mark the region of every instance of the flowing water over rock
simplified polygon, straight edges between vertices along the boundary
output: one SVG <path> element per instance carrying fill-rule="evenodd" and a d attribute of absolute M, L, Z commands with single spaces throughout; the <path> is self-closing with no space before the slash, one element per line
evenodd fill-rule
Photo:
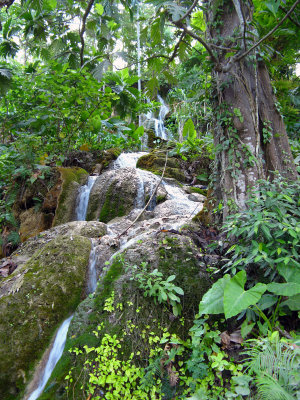
<path fill-rule="evenodd" d="M 89 294 L 93 293 L 96 289 L 97 285 L 97 273 L 96 269 L 97 257 L 97 245 L 92 239 L 92 247 L 90 255 L 88 271 L 88 275 L 87 290 Z"/>
<path fill-rule="evenodd" d="M 168 130 L 165 128 L 164 123 L 165 118 L 169 111 L 169 107 L 167 106 L 165 102 L 159 94 L 157 98 L 161 105 L 159 111 L 158 118 L 155 117 L 153 112 L 149 112 L 141 117 L 142 121 L 142 125 L 147 129 L 152 129 L 155 133 L 156 136 L 164 140 L 166 140 L 170 139 Z"/>
<path fill-rule="evenodd" d="M 111 259 L 111 254 L 115 255 L 139 241 L 143 241 L 148 239 L 161 229 L 177 229 L 190 219 L 196 212 L 200 211 L 201 204 L 189 199 L 187 193 L 173 180 L 163 180 L 159 188 L 163 202 L 157 205 L 155 195 L 148 208 L 134 225 L 130 226 L 141 211 L 157 186 L 161 178 L 149 172 L 135 168 L 138 158 L 148 153 L 140 152 L 134 153 L 121 154 L 107 173 L 110 177 L 113 170 L 133 174 L 133 168 L 138 182 L 136 190 L 135 208 L 127 215 L 115 218 L 107 224 L 107 234 L 97 239 L 91 239 L 92 245 L 89 261 L 86 293 L 91 294 L 96 290 L 99 274 L 106 261 Z M 61 326 L 58 331 L 44 371 L 40 374 L 41 378 L 39 383 L 28 399 L 33 400 L 37 399 L 45 386 L 57 362 L 61 356 L 64 346 L 69 325 L 73 317 L 69 317 Z M 86 218 L 91 191 L 98 178 L 105 182 L 105 173 L 98 177 L 89 177 L 88 183 L 81 188 L 78 197 L 76 211 L 77 221 L 82 220 Z M 108 252 L 105 256 L 101 256 L 103 249 L 112 248 L 116 246 L 115 250 Z"/>
<path fill-rule="evenodd" d="M 156 119 L 154 120 L 155 126 L 155 135 L 165 140 L 169 139 L 168 138 L 167 131 L 164 125 L 164 120 L 169 111 L 169 107 L 165 104 L 164 100 L 162 99 L 160 95 L 157 95 L 158 99 L 161 104 L 161 107 L 160 107 L 158 119 Z"/>
<path fill-rule="evenodd" d="M 114 169 L 126 168 L 127 167 L 135 168 L 137 163 L 138 159 L 144 155 L 149 154 L 146 152 L 138 152 L 136 153 L 123 153 L 114 161 L 113 166 Z"/>
<path fill-rule="evenodd" d="M 78 203 L 75 211 L 76 215 L 76 220 L 79 221 L 84 221 L 86 220 L 86 216 L 88 204 L 89 196 L 92 188 L 96 180 L 97 176 L 89 176 L 87 184 L 81 187 L 80 192 L 78 198 Z"/>
<path fill-rule="evenodd" d="M 39 397 L 47 383 L 48 380 L 54 368 L 61 356 L 63 352 L 66 340 L 68 329 L 73 316 L 71 316 L 67 319 L 66 319 L 60 327 L 57 333 L 46 365 L 43 374 L 37 387 L 28 398 L 28 400 L 35 400 Z"/>

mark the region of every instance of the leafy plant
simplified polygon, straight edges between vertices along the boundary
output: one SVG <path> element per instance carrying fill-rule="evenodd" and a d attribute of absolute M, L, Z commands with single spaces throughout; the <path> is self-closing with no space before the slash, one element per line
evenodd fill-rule
<path fill-rule="evenodd" d="M 264 180 L 259 181 L 259 189 L 253 189 L 245 210 L 229 216 L 224 226 L 224 231 L 227 235 L 228 239 L 235 242 L 229 250 L 230 260 L 226 265 L 227 271 L 230 270 L 233 274 L 238 270 L 245 269 L 249 270 L 251 265 L 254 265 L 260 269 L 267 281 L 272 281 L 279 278 L 283 269 L 286 270 L 288 265 L 291 269 L 299 270 L 300 266 L 299 259 L 300 234 L 299 221 L 300 216 L 299 201 L 300 181 L 288 182 L 279 176 L 271 182 Z M 256 274 L 254 281 L 258 279 Z"/>
<path fill-rule="evenodd" d="M 172 282 L 175 280 L 176 276 L 174 275 L 169 276 L 165 281 L 163 278 L 163 274 L 156 269 L 151 272 L 147 272 L 147 263 L 141 263 L 140 269 L 136 265 L 132 266 L 131 265 L 127 266 L 127 270 L 131 270 L 133 275 L 131 279 L 136 280 L 139 284 L 139 288 L 144 290 L 144 296 L 154 297 L 154 302 L 158 301 L 160 303 L 167 303 L 171 305 L 173 314 L 176 316 L 180 315 L 181 311 L 181 307 L 179 295 L 184 295 L 183 289 L 177 286 Z"/>
<path fill-rule="evenodd" d="M 256 386 L 257 386 L 258 398 L 262 400 L 268 399 L 279 400 L 291 400 L 297 398 L 300 392 L 300 372 L 299 368 L 300 362 L 300 353 L 298 348 L 290 345 L 279 340 L 277 331 L 269 338 L 265 338 L 261 340 L 254 340 L 248 341 L 248 348 L 245 353 L 248 357 L 246 363 L 249 373 L 254 373 Z"/>
<path fill-rule="evenodd" d="M 151 396 L 159 395 L 159 387 L 153 385 L 150 389 L 141 385 L 141 379 L 144 375 L 144 369 L 134 365 L 133 360 L 134 355 L 132 352 L 127 361 L 122 361 L 117 354 L 120 348 L 122 339 L 118 339 L 116 335 L 104 334 L 98 346 L 90 347 L 84 344 L 83 349 L 75 348 L 69 351 L 77 356 L 81 354 L 89 355 L 89 359 L 84 362 L 83 370 L 88 374 L 88 381 L 84 388 L 86 395 L 98 399 L 102 398 L 105 392 L 105 399 L 111 400 L 128 398 L 147 399 Z M 66 390 L 70 392 L 73 384 L 72 368 L 65 378 L 68 383 Z M 94 335 L 98 336 L 102 328 L 100 325 Z"/>

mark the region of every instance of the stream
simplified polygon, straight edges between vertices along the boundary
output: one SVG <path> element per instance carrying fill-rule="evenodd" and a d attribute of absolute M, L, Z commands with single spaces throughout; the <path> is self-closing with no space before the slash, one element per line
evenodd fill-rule
<path fill-rule="evenodd" d="M 160 204 L 156 205 L 156 196 L 154 195 L 152 200 L 144 214 L 148 214 L 147 218 L 137 222 L 122 236 L 119 244 L 119 248 L 114 255 L 130 246 L 139 240 L 141 240 L 159 229 L 177 229 L 191 218 L 198 210 L 198 206 L 202 203 L 197 203 L 189 199 L 189 195 L 172 180 L 166 179 L 161 182 L 161 188 L 166 194 L 166 198 L 164 202 Z M 123 222 L 113 220 L 107 224 L 109 237 L 114 238 L 123 230 L 123 224 L 129 226 L 132 219 L 145 207 L 146 190 L 148 190 L 147 195 L 151 196 L 160 178 L 150 172 L 136 168 L 136 163 L 139 158 L 148 153 L 142 152 L 137 153 L 122 153 L 109 169 L 117 170 L 127 168 L 135 168 L 138 180 L 135 208 L 129 215 L 132 215 L 131 220 L 126 215 Z M 58 330 L 52 345 L 48 359 L 44 368 L 39 374 L 39 378 L 36 383 L 29 396 L 26 396 L 26 400 L 37 400 L 45 387 L 50 376 L 54 368 L 61 356 L 65 345 L 68 329 L 72 319 L 70 315 L 62 324 Z M 76 203 L 75 213 L 77 221 L 85 221 L 87 212 L 89 199 L 92 188 L 98 177 L 99 176 L 90 176 L 86 185 L 81 186 Z M 97 274 L 98 252 L 99 241 L 91 239 L 92 245 L 89 261 L 88 270 L 87 294 L 91 294 L 96 290 L 98 277 Z"/>

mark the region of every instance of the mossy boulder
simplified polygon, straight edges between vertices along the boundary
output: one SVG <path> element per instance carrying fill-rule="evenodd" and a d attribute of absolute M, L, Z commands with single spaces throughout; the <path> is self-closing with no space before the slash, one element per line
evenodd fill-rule
<path fill-rule="evenodd" d="M 70 236 L 66 235 L 57 237 L 33 253 L 31 258 L 24 264 L 18 267 L 12 275 L 1 281 L 0 290 L 0 318 L 1 322 L 0 329 L 0 399 L 19 399 L 32 374 L 33 369 L 47 347 L 53 334 L 62 321 L 73 312 L 82 299 L 84 290 L 86 273 L 91 247 L 90 239 L 76 235 Z"/>
<path fill-rule="evenodd" d="M 62 357 L 54 370 L 41 399 L 68 399 L 65 389 L 65 377 L 71 367 L 74 385 L 72 384 L 71 390 L 76 398 L 88 398 L 88 392 L 84 392 L 79 388 L 86 385 L 87 373 L 83 371 L 83 363 L 86 357 L 92 357 L 93 353 L 76 356 L 68 351 L 76 347 L 80 349 L 84 346 L 97 347 L 105 334 L 114 335 L 122 341 L 119 350 L 119 360 L 128 360 L 132 351 L 134 355 L 133 362 L 140 366 L 146 366 L 151 351 L 157 346 L 161 346 L 151 342 L 151 338 L 162 337 L 164 332 L 175 333 L 183 339 L 187 339 L 188 331 L 198 310 L 199 301 L 210 286 L 210 281 L 208 275 L 199 265 L 196 256 L 198 250 L 188 237 L 177 234 L 162 233 L 147 238 L 141 242 L 136 243 L 122 252 L 123 259 L 115 259 L 110 266 L 105 276 L 100 279 L 94 298 L 88 298 L 82 302 L 76 311 L 69 329 L 67 343 Z M 183 320 L 174 316 L 168 303 L 160 304 L 151 297 L 144 297 L 144 290 L 139 288 L 138 282 L 132 278 L 132 271 L 127 265 L 139 264 L 147 261 L 147 268 L 149 272 L 156 268 L 163 274 L 164 280 L 174 274 L 177 278 L 172 282 L 184 290 L 184 294 L 181 298 Z M 94 333 L 101 324 L 101 328 L 98 337 Z M 110 299 L 110 307 L 107 307 L 107 299 Z"/>
<path fill-rule="evenodd" d="M 84 169 L 76 167 L 68 168 L 64 168 L 62 167 L 58 169 L 60 173 L 61 187 L 61 191 L 58 199 L 58 203 L 53 224 L 55 226 L 74 220 L 75 206 L 79 188 L 87 181 L 88 177 L 88 173 Z"/>
<path fill-rule="evenodd" d="M 150 153 L 139 158 L 137 165 L 138 168 L 147 170 L 157 175 L 161 175 L 164 169 L 165 161 L 165 152 L 155 150 Z M 164 177 L 174 178 L 180 182 L 184 182 L 185 178 L 184 173 L 180 166 L 180 163 L 178 159 L 174 157 L 168 157 L 167 164 Z"/>
<path fill-rule="evenodd" d="M 121 169 L 108 171 L 99 176 L 95 182 L 90 194 L 87 216 L 87 221 L 98 220 L 106 223 L 116 217 L 126 215 L 135 207 L 139 181 L 135 168 L 123 168 Z"/>
<path fill-rule="evenodd" d="M 9 258 L 16 264 L 18 268 L 24 265 L 32 256 L 37 250 L 41 250 L 45 245 L 49 243 L 58 236 L 67 236 L 71 239 L 73 235 L 77 235 L 92 239 L 97 239 L 107 234 L 107 226 L 103 223 L 96 221 L 75 221 L 57 226 L 47 230 L 40 233 L 34 237 L 29 238 L 26 242 L 22 243 L 18 248 Z"/>

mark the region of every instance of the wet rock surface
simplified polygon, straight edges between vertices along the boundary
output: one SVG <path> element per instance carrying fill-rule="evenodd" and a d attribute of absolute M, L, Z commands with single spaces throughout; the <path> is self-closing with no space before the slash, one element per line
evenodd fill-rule
<path fill-rule="evenodd" d="M 125 215 L 131 211 L 135 206 L 135 201 L 138 189 L 138 177 L 135 168 L 121 168 L 123 169 L 107 171 L 97 178 L 91 191 L 86 220 L 98 220 L 106 223 L 107 222 L 116 217 Z"/>
<path fill-rule="evenodd" d="M 124 340 L 124 358 L 134 342 L 136 347 L 143 346 L 140 330 L 149 325 L 155 330 L 156 324 L 183 333 L 179 320 L 173 314 L 171 308 L 163 304 L 153 308 L 153 299 L 146 299 L 132 278 L 128 265 L 146 263 L 149 273 L 156 268 L 166 278 L 172 274 L 177 276 L 174 283 L 184 290 L 182 304 L 187 325 L 191 324 L 202 296 L 209 286 L 210 282 L 199 248 L 195 245 L 197 237 L 185 233 L 196 229 L 190 220 L 202 207 L 204 198 L 201 194 L 184 190 L 174 177 L 166 178 L 161 182 L 160 177 L 148 171 L 135 168 L 136 161 L 142 154 L 133 154 L 123 155 L 96 179 L 89 195 L 86 221 L 72 221 L 81 187 L 88 179 L 86 171 L 76 168 L 62 168 L 65 178 L 58 200 L 54 227 L 41 233 L 22 244 L 9 260 L 5 258 L 7 278 L 0 281 L 0 301 L 16 296 L 11 304 L 19 304 L 23 298 L 22 310 L 27 313 L 31 322 L 37 316 L 38 334 L 35 327 L 24 346 L 29 348 L 27 365 L 21 354 L 17 354 L 18 361 L 9 367 L 16 384 L 6 376 L 10 392 L 17 399 L 31 375 L 29 371 L 36 365 L 56 329 L 66 316 L 77 307 L 69 332 L 64 356 L 54 372 L 54 378 L 48 382 L 48 389 L 42 394 L 43 399 L 65 398 L 64 378 L 72 362 L 66 350 L 72 345 L 85 345 L 87 340 L 93 342 L 94 336 L 93 332 L 102 321 L 105 326 L 105 332 L 118 334 L 126 328 L 126 320 L 136 318 L 138 329 Z M 103 311 L 104 302 L 113 290 L 116 294 L 116 301 L 123 304 L 123 312 L 116 311 L 110 315 Z M 90 281 L 99 278 L 95 294 L 91 296 Z M 30 351 L 39 334 L 38 351 L 33 357 Z M 23 322 L 18 320 L 19 327 L 11 343 L 21 334 Z M 168 168 L 176 168 L 177 161 L 171 158 Z M 36 304 L 38 310 L 46 308 L 42 317 L 31 304 Z M 59 301 L 65 302 L 60 312 L 56 312 Z M 32 285 L 38 289 L 38 295 L 32 297 Z M 156 189 L 155 195 L 145 211 L 145 206 Z M 21 368 L 23 381 L 17 379 Z M 32 299 L 28 308 L 24 299 Z M 136 316 L 136 308 L 141 308 L 141 314 Z M 144 360 L 149 349 L 143 353 Z M 57 301 L 58 292 L 62 295 Z M 144 364 L 141 358 L 138 363 Z"/>
<path fill-rule="evenodd" d="M 41 248 L 32 253 L 32 257 L 9 276 L 1 281 L 0 288 L 0 318 L 1 322 L 0 329 L 0 368 L 1 372 L 0 391 L 0 398 L 5 399 L 16 398 L 30 378 L 30 370 L 39 359 L 46 348 L 52 335 L 62 320 L 75 310 L 80 301 L 84 291 L 86 271 L 91 247 L 90 240 L 81 236 L 73 235 L 73 237 L 63 236 L 58 236 Z"/>
<path fill-rule="evenodd" d="M 169 332 L 175 332 L 184 338 L 193 321 L 195 313 L 197 313 L 199 301 L 210 285 L 210 280 L 208 275 L 197 259 L 198 250 L 190 238 L 179 233 L 158 231 L 146 234 L 141 241 L 136 239 L 117 254 L 122 258 L 113 259 L 106 272 L 100 277 L 94 297 L 85 299 L 77 309 L 69 328 L 67 344 L 61 360 L 54 371 L 54 379 L 45 393 L 43 398 L 51 400 L 55 394 L 63 390 L 63 377 L 61 365 L 70 366 L 75 364 L 75 368 L 82 363 L 81 355 L 74 360 L 68 351 L 71 347 L 83 345 L 87 341 L 93 346 L 98 342 L 93 333 L 101 323 L 101 337 L 107 333 L 121 338 L 120 359 L 127 359 L 132 351 L 140 351 L 140 355 L 133 360 L 144 367 L 150 350 L 143 333 L 150 329 L 153 335 L 160 334 L 161 329 L 165 329 Z M 145 297 L 142 289 L 138 289 L 138 283 L 132 279 L 131 265 L 138 265 L 146 261 L 149 272 L 156 269 L 162 273 L 165 279 L 172 274 L 176 275 L 175 284 L 185 290 L 181 300 L 185 322 L 184 328 L 180 323 L 180 319 L 175 317 L 172 312 L 172 307 L 157 303 L 154 307 L 153 298 Z M 104 305 L 107 298 L 113 293 L 112 312 L 104 311 Z M 129 329 L 130 324 L 134 325 L 134 329 Z"/>

